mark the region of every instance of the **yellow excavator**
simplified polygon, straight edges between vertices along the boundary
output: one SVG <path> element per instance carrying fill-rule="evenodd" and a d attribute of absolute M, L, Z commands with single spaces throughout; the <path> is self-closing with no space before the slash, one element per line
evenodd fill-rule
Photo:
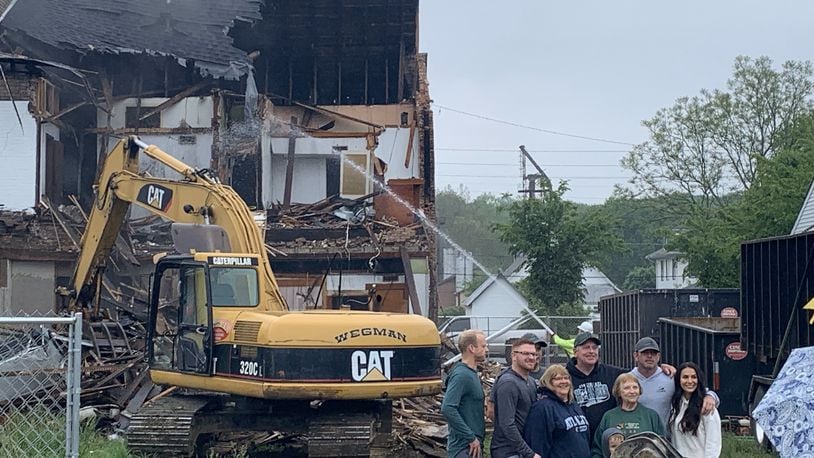
<path fill-rule="evenodd" d="M 130 449 L 162 456 L 199 454 L 215 432 L 268 429 L 307 435 L 309 456 L 370 456 L 378 444 L 384 444 L 390 429 L 391 399 L 436 394 L 441 388 L 439 335 L 433 321 L 414 315 L 341 310 L 288 311 L 269 263 L 263 238 L 250 210 L 236 192 L 206 170 L 196 170 L 156 147 L 133 136 L 120 140 L 103 161 L 71 286 L 68 293 L 72 307 L 85 308 L 100 300 L 101 273 L 132 203 L 172 221 L 172 232 L 176 253 L 156 256 L 150 296 L 146 352 L 152 380 L 156 384 L 179 387 L 183 393 L 159 398 L 131 417 L 127 434 Z M 140 152 L 181 174 L 178 180 L 151 177 L 139 172 Z"/>

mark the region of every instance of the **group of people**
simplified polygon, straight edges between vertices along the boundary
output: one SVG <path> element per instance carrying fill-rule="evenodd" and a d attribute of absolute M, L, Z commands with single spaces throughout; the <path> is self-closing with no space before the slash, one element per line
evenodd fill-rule
<path fill-rule="evenodd" d="M 520 338 L 512 344 L 510 365 L 499 374 L 487 400 L 484 393 L 476 365 L 487 358 L 487 343 L 483 331 L 469 330 L 460 334 L 458 344 L 462 357 L 451 369 L 446 380 L 446 391 L 441 411 L 449 423 L 448 457 L 482 457 L 486 417 L 492 419 L 494 429 L 489 450 L 492 458 L 596 458 L 609 457 L 626 438 L 638 433 L 651 432 L 668 439 L 684 458 L 714 458 L 721 455 L 721 421 L 717 410 L 718 396 L 705 388 L 702 370 L 692 362 L 683 363 L 677 369 L 669 364 L 660 364 L 660 347 L 654 339 L 645 336 L 636 343 L 634 355 L 635 368 L 627 370 L 599 362 L 600 339 L 590 332 L 581 332 L 573 341 L 573 355 L 565 365 L 553 364 L 544 370 L 539 380 L 531 375 L 540 369 L 541 353 L 547 342 Z"/>

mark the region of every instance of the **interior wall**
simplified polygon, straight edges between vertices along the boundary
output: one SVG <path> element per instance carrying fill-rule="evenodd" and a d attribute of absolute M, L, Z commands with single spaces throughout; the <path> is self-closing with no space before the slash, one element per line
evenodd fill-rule
<path fill-rule="evenodd" d="M 0 206 L 7 210 L 20 210 L 34 206 L 37 202 L 36 190 L 37 122 L 27 111 L 27 103 L 16 102 L 16 106 L 22 120 L 22 127 L 19 122 L 12 102 L 3 100 L 0 104 L 0 159 L 3 165 L 0 169 Z"/>

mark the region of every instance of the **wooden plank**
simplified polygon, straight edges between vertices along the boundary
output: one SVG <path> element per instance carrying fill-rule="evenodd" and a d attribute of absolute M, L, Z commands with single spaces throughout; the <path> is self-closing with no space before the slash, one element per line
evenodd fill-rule
<path fill-rule="evenodd" d="M 416 287 L 408 252 L 402 245 L 399 250 L 404 269 L 405 279 L 407 284 L 413 313 L 417 315 L 422 315 Z"/>
<path fill-rule="evenodd" d="M 288 150 L 285 181 L 284 194 L 283 209 L 286 210 L 290 207 L 293 182 L 294 164 L 296 141 L 296 136 L 294 129 L 297 124 L 297 118 L 293 116 L 290 119 L 290 130 L 288 146 Z"/>
<path fill-rule="evenodd" d="M 405 168 L 409 168 L 411 160 L 412 154 L 413 144 L 413 140 L 416 126 L 414 122 L 411 122 L 410 126 L 408 144 L 406 151 L 404 163 Z"/>
<path fill-rule="evenodd" d="M 145 401 L 148 395 L 154 389 L 154 384 L 148 380 L 138 391 L 128 404 L 124 412 L 123 411 L 119 418 L 119 428 L 126 429 L 129 424 L 131 415 L 138 412 Z"/>

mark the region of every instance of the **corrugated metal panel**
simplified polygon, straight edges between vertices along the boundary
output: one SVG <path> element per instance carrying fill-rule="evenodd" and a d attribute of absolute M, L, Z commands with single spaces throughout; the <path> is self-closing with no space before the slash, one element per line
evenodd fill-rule
<path fill-rule="evenodd" d="M 664 317 L 690 317 L 707 316 L 720 317 L 723 309 L 731 307 L 738 314 L 740 290 L 732 288 L 726 289 L 650 289 L 628 292 L 604 297 L 599 301 L 600 323 L 602 346 L 602 361 L 621 367 L 630 367 L 633 361 L 632 356 L 636 342 L 639 338 L 647 336 L 659 339 L 660 335 L 658 320 Z"/>
<path fill-rule="evenodd" d="M 801 307 L 814 296 L 814 233 L 809 233 L 747 242 L 741 245 L 741 300 L 743 324 L 742 329 L 742 339 L 750 352 L 754 352 L 760 362 L 772 363 L 778 357 L 785 358 L 793 348 L 814 345 L 814 326 L 809 326 L 807 312 Z M 781 356 L 780 347 L 789 319 L 795 313 L 796 321 L 791 333 L 789 343 Z"/>
<path fill-rule="evenodd" d="M 796 221 L 791 231 L 791 234 L 797 234 L 811 230 L 814 225 L 814 180 L 802 205 Z"/>
<path fill-rule="evenodd" d="M 704 381 L 709 389 L 715 390 L 720 399 L 719 411 L 722 416 L 727 415 L 747 416 L 747 398 L 752 375 L 755 369 L 755 354 L 740 352 L 740 318 L 678 318 L 660 320 L 662 360 L 677 367 L 684 362 L 695 362 L 704 373 Z"/>

